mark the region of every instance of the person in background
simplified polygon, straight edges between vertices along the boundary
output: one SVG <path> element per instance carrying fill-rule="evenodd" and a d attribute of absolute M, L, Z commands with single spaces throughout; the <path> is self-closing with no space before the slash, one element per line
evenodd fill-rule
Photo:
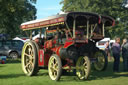
<path fill-rule="evenodd" d="M 127 39 L 123 39 L 122 47 L 122 51 L 123 63 L 123 69 L 124 71 L 128 71 L 128 44 Z"/>
<path fill-rule="evenodd" d="M 115 40 L 115 44 L 114 42 L 112 46 L 112 51 L 114 59 L 113 70 L 115 72 L 119 72 L 119 68 L 120 58 L 120 49 L 121 51 L 120 42 L 120 38 L 116 38 Z"/>

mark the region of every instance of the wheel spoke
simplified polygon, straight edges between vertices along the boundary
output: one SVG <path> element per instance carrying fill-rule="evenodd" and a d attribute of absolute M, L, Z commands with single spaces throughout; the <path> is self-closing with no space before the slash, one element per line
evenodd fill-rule
<path fill-rule="evenodd" d="M 53 68 L 53 63 L 48 64 L 50 65 L 50 68 Z"/>
<path fill-rule="evenodd" d="M 31 45 L 28 45 L 28 49 L 31 49 Z"/>
<path fill-rule="evenodd" d="M 54 63 L 54 59 L 51 59 L 50 63 L 51 61 L 53 65 Z"/>
<path fill-rule="evenodd" d="M 50 67 L 51 72 L 53 73 L 54 71 L 53 67 Z"/>
<path fill-rule="evenodd" d="M 32 61 L 30 61 L 30 63 L 32 67 L 33 69 L 34 67 L 34 65 Z"/>
<path fill-rule="evenodd" d="M 31 45 L 28 45 L 28 49 L 29 55 L 31 55 L 32 49 Z"/>
<path fill-rule="evenodd" d="M 58 64 L 59 63 L 55 62 L 53 67 L 56 68 Z"/>
<path fill-rule="evenodd" d="M 29 74 L 31 72 L 30 69 L 30 64 L 27 64 L 25 67 L 27 72 L 28 70 Z"/>
<path fill-rule="evenodd" d="M 87 64 L 87 62 L 84 62 L 83 66 L 86 66 Z"/>
<path fill-rule="evenodd" d="M 56 77 L 56 71 L 54 69 L 53 76 Z"/>
<path fill-rule="evenodd" d="M 29 74 L 34 67 L 34 65 L 32 61 L 30 60 L 32 59 L 26 59 L 26 63 L 27 63 L 25 66 L 26 72 L 27 70 Z"/>
<path fill-rule="evenodd" d="M 31 63 L 29 63 L 26 68 L 26 70 L 30 73 L 31 72 L 33 68 Z"/>
<path fill-rule="evenodd" d="M 29 68 L 28 67 L 30 64 L 31 63 L 27 63 L 25 66 L 25 68 Z"/>
<path fill-rule="evenodd" d="M 30 55 L 26 53 L 23 54 L 29 57 Z"/>
<path fill-rule="evenodd" d="M 25 65 L 25 69 L 26 68 L 31 65 L 33 67 L 34 67 L 33 63 L 30 61 Z"/>
<path fill-rule="evenodd" d="M 55 71 L 58 71 L 58 68 L 54 68 Z"/>
<path fill-rule="evenodd" d="M 87 69 L 84 69 L 85 75 L 87 74 Z"/>
<path fill-rule="evenodd" d="M 30 55 L 26 53 L 23 54 L 26 55 L 28 57 L 30 58 L 28 59 L 33 59 L 33 56 Z"/>
<path fill-rule="evenodd" d="M 29 73 L 31 72 L 29 67 L 27 70 Z"/>
<path fill-rule="evenodd" d="M 54 71 L 58 71 L 58 64 L 56 60 L 57 59 L 52 59 L 52 61 L 51 66 Z"/>
<path fill-rule="evenodd" d="M 33 56 L 33 52 L 31 48 L 30 53 L 30 55 Z"/>

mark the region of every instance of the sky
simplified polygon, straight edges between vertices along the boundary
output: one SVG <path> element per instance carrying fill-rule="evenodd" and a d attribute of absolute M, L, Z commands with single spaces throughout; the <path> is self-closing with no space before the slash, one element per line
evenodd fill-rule
<path fill-rule="evenodd" d="M 35 6 L 36 6 L 37 10 L 37 15 L 36 13 L 37 19 L 45 18 L 49 16 L 55 15 L 61 11 L 62 5 L 58 4 L 63 0 L 37 0 L 37 2 Z"/>

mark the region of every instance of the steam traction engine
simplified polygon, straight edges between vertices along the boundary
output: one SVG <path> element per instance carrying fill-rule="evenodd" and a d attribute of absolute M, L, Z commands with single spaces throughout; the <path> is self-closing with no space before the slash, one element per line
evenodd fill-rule
<path fill-rule="evenodd" d="M 112 26 L 114 25 L 114 21 L 113 18 L 106 16 L 99 15 L 94 13 L 82 12 L 71 12 L 67 13 L 54 16 L 49 17 L 45 19 L 31 21 L 21 24 L 21 28 L 25 31 L 28 30 L 32 33 L 33 30 L 40 30 L 40 37 L 39 37 L 34 40 L 32 40 L 32 35 L 30 35 L 30 41 L 26 42 L 24 45 L 22 52 L 22 68 L 25 74 L 29 76 L 32 76 L 37 74 L 41 67 L 42 68 L 48 68 L 48 72 L 51 79 L 56 81 L 60 79 L 61 75 L 63 75 L 63 71 L 64 72 L 70 71 L 75 72 L 79 79 L 83 80 L 88 78 L 91 68 L 91 63 L 93 63 L 96 70 L 101 71 L 106 69 L 107 65 L 107 57 L 104 51 L 100 50 L 95 46 L 96 42 L 104 38 L 105 32 L 104 34 L 105 27 Z M 41 35 L 43 31 L 44 32 L 44 36 L 42 39 Z"/>

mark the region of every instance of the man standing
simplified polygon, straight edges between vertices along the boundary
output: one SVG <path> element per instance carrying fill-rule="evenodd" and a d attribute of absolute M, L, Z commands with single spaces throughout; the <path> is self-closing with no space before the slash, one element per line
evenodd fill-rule
<path fill-rule="evenodd" d="M 112 46 L 112 51 L 114 59 L 113 71 L 115 72 L 119 72 L 119 68 L 120 58 L 120 47 L 121 49 L 120 44 L 120 38 L 116 38 L 115 40 L 115 44 L 114 42 Z"/>
<path fill-rule="evenodd" d="M 123 39 L 122 50 L 123 63 L 123 65 L 124 71 L 128 71 L 128 44 L 127 39 Z"/>

